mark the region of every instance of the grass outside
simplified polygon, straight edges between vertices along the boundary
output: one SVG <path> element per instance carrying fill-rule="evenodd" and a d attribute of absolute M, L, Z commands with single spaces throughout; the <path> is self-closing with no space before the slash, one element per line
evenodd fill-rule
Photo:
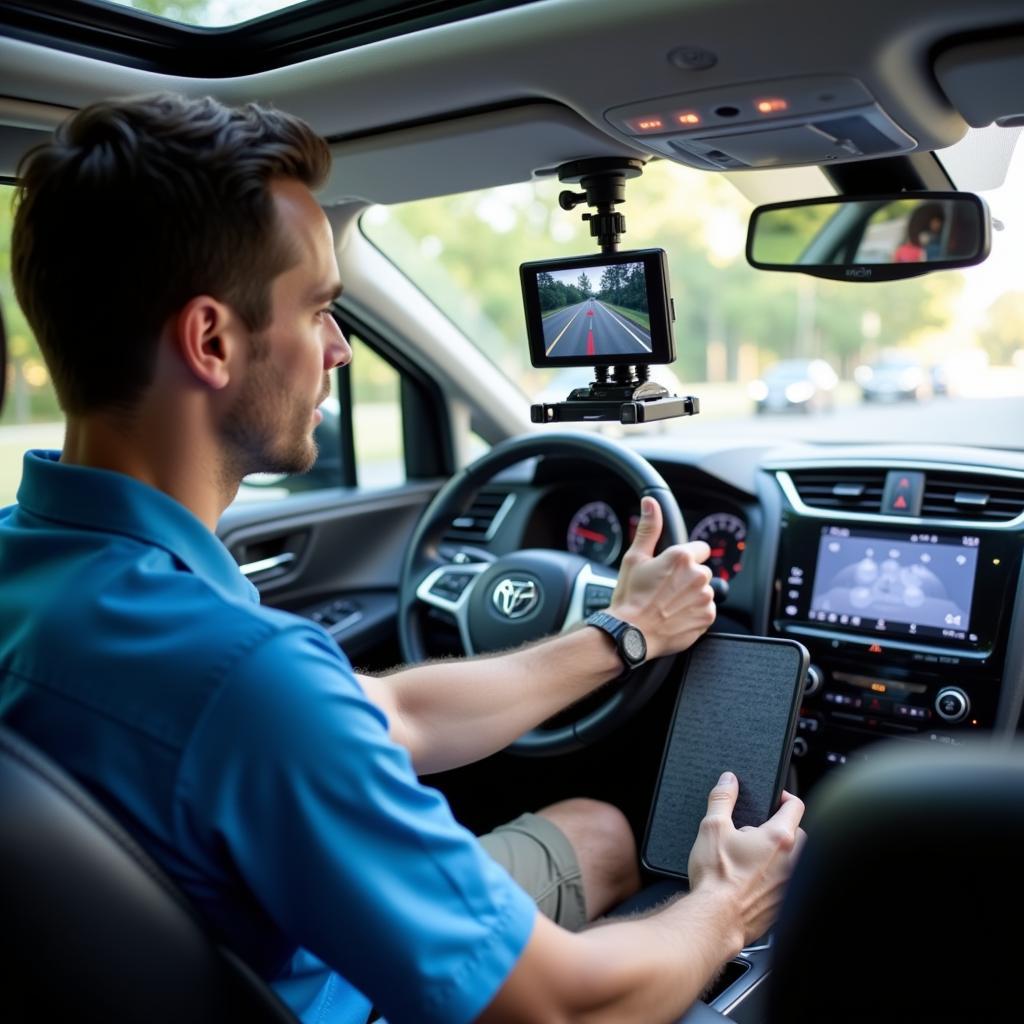
<path fill-rule="evenodd" d="M 646 331 L 650 332 L 650 320 L 648 314 L 642 312 L 606 302 L 602 304 L 627 318 L 640 326 Z"/>
<path fill-rule="evenodd" d="M 570 306 L 576 304 L 567 304 L 560 307 L 543 312 L 542 313 L 542 320 L 547 318 L 569 308 Z"/>

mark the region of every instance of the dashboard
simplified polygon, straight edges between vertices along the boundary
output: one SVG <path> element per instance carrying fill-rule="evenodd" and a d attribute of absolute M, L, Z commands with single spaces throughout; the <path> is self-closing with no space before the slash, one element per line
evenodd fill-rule
<path fill-rule="evenodd" d="M 636 531 L 639 520 L 639 501 L 635 496 L 617 487 L 580 484 L 567 484 L 546 495 L 534 510 L 524 536 L 525 546 L 550 547 L 568 551 L 608 567 L 617 568 Z M 728 582 L 741 573 L 747 545 L 747 517 L 740 503 L 711 491 L 689 496 L 686 507 L 681 505 L 689 539 L 706 541 L 712 551 L 707 563 L 715 576 Z"/>
<path fill-rule="evenodd" d="M 1024 542 L 1024 458 L 1019 453 L 919 446 L 880 447 L 708 447 L 678 451 L 650 439 L 636 446 L 663 475 L 679 501 L 690 537 L 710 544 L 712 572 L 729 583 L 729 597 L 719 609 L 716 630 L 798 639 L 811 653 L 793 759 L 804 793 L 824 774 L 852 760 L 871 756 L 872 745 L 883 738 L 956 745 L 973 733 L 998 732 L 1009 736 L 1018 731 L 1024 697 L 1024 600 L 1021 595 Z M 544 547 L 574 552 L 614 571 L 639 521 L 639 499 L 616 480 L 588 475 L 588 468 L 545 460 L 501 482 L 517 500 L 494 541 L 497 549 Z"/>

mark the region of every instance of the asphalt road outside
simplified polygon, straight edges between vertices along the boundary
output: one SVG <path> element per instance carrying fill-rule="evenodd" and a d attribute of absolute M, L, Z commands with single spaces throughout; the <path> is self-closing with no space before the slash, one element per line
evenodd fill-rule
<path fill-rule="evenodd" d="M 597 299 L 588 299 L 551 314 L 543 319 L 545 352 L 551 358 L 576 358 L 589 356 L 610 359 L 641 355 L 651 352 L 651 334 L 639 325 L 607 307 Z"/>
<path fill-rule="evenodd" d="M 702 413 L 694 417 L 664 421 L 664 431 L 673 435 L 676 443 L 692 440 L 759 440 L 769 445 L 791 441 L 804 441 L 820 443 L 923 443 L 976 445 L 1018 449 L 1024 446 L 1024 396 L 984 397 L 940 397 L 918 402 L 852 404 L 838 407 L 834 411 L 811 414 L 791 413 L 755 415 L 751 409 L 746 414 L 726 413 L 712 386 L 703 388 L 698 384 L 686 391 L 702 398 Z"/>

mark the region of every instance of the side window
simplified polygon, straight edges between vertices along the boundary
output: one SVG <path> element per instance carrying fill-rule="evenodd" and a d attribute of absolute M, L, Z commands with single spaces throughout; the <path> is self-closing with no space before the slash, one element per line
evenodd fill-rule
<path fill-rule="evenodd" d="M 352 421 L 356 479 L 361 487 L 377 488 L 399 485 L 407 479 L 403 431 L 403 417 L 400 373 L 372 349 L 356 334 L 349 333 L 348 339 L 353 351 L 353 359 L 349 369 L 352 394 Z"/>
<path fill-rule="evenodd" d="M 13 225 L 13 186 L 0 184 L 0 309 L 6 329 L 8 356 L 6 399 L 0 420 L 0 508 L 13 503 L 21 477 L 23 453 L 30 448 L 60 448 L 63 440 L 63 419 L 49 375 L 31 331 L 15 299 L 11 274 L 11 233 Z"/>

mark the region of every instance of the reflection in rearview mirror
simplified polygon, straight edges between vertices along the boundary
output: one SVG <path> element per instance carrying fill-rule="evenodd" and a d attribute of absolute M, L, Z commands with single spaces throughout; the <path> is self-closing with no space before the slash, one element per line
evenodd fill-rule
<path fill-rule="evenodd" d="M 937 270 L 982 263 L 990 251 L 991 226 L 987 207 L 979 197 L 965 193 L 921 193 L 866 197 L 840 197 L 776 204 L 757 208 L 752 215 L 747 239 L 747 259 L 756 268 L 806 273 L 825 278 L 858 281 L 885 281 L 906 278 Z"/>

